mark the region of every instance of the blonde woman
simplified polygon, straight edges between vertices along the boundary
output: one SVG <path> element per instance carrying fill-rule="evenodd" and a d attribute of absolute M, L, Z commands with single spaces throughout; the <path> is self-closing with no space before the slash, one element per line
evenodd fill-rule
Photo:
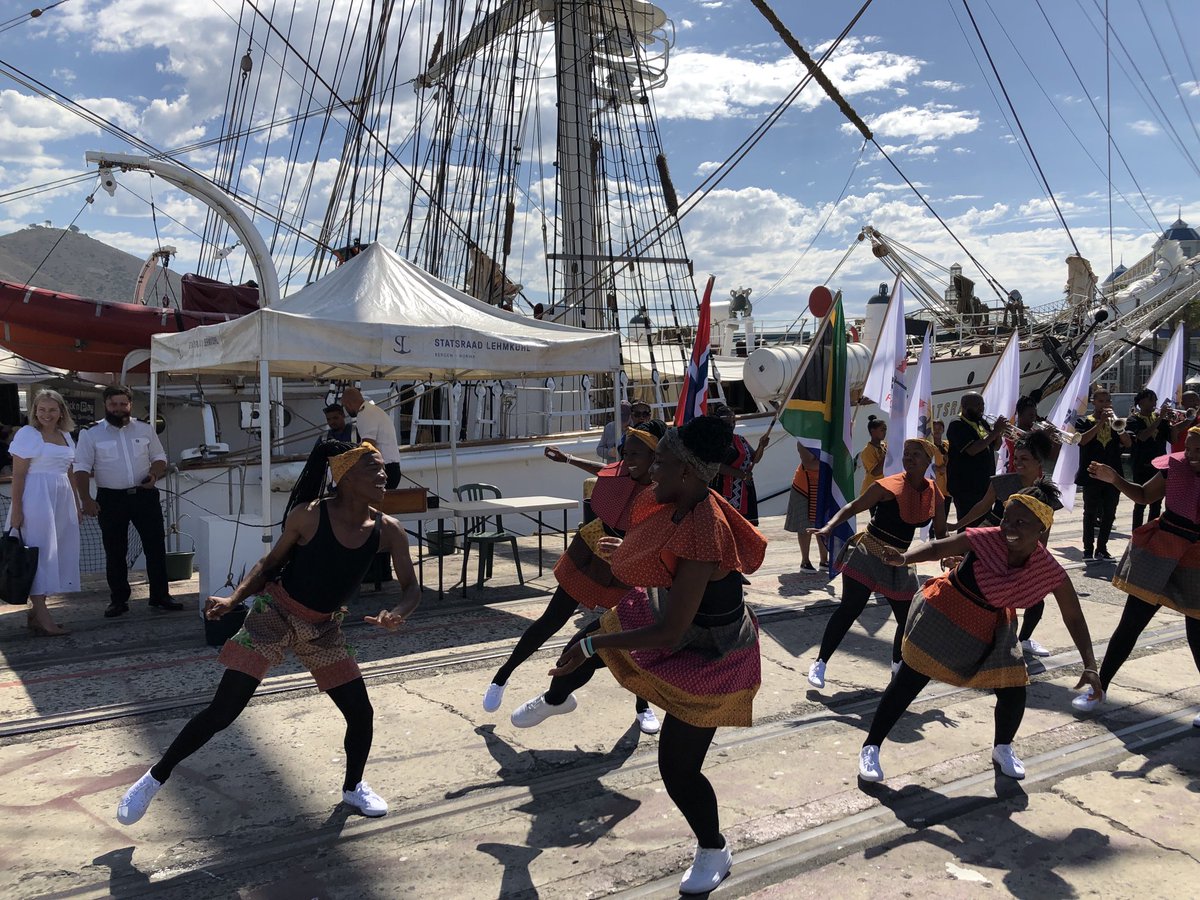
<path fill-rule="evenodd" d="M 27 625 L 34 633 L 44 636 L 60 636 L 68 632 L 52 620 L 46 605 L 46 595 L 78 592 L 80 588 L 80 507 L 73 479 L 74 443 L 70 435 L 75 426 L 62 396 L 54 390 L 42 390 L 34 397 L 29 425 L 20 427 L 9 446 L 13 460 L 12 497 L 6 529 L 18 529 L 26 545 L 38 548 L 38 564 L 31 591 Z"/>

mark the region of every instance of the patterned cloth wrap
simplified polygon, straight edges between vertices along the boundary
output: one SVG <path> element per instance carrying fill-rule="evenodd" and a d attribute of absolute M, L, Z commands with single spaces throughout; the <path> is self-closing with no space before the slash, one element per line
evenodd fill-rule
<path fill-rule="evenodd" d="M 1113 579 L 1114 586 L 1149 603 L 1165 606 L 1191 618 L 1200 618 L 1200 475 L 1193 471 L 1181 452 L 1155 458 L 1152 465 L 1166 476 L 1167 485 L 1163 515 L 1135 529 Z"/>
<path fill-rule="evenodd" d="M 909 601 L 920 584 L 914 566 L 891 566 L 883 560 L 884 549 L 889 546 L 904 552 L 912 542 L 898 539 L 886 540 L 872 530 L 857 533 L 844 545 L 834 564 L 835 571 L 862 584 L 892 600 Z M 908 485 L 904 473 L 879 479 L 876 483 L 895 497 L 901 519 L 915 528 L 924 526 L 933 519 L 936 506 L 944 502 L 944 497 L 931 479 L 925 479 L 927 486 L 923 491 L 915 491 Z"/>
<path fill-rule="evenodd" d="M 592 509 L 597 517 L 580 528 L 555 566 L 554 575 L 562 589 L 580 605 L 590 609 L 600 608 L 612 609 L 631 587 L 615 577 L 608 562 L 597 555 L 598 541 L 606 535 L 619 536 L 628 528 L 631 509 L 634 501 L 649 486 L 639 484 L 630 477 L 623 461 L 603 467 L 598 474 L 590 499 Z"/>
<path fill-rule="evenodd" d="M 1034 606 L 1068 579 L 1063 567 L 1039 544 L 1024 566 L 1015 570 L 1007 565 L 1007 545 L 999 528 L 966 529 L 972 550 L 955 571 L 929 580 L 915 596 L 906 627 L 901 653 L 905 664 L 921 673 L 954 686 L 990 689 L 1028 685 L 1028 672 L 1019 646 L 1016 610 Z M 981 596 L 968 589 L 958 571 L 969 565 Z"/>
<path fill-rule="evenodd" d="M 709 628 L 693 624 L 674 648 L 643 650 L 596 649 L 605 664 L 624 688 L 662 707 L 669 714 L 696 727 L 749 726 L 752 722 L 753 699 L 762 683 L 757 621 L 748 607 L 743 605 L 740 617 L 728 624 Z M 631 527 L 613 559 L 614 572 L 626 582 L 645 585 L 648 590 L 633 589 L 599 621 L 602 634 L 633 630 L 661 622 L 664 602 L 680 559 L 716 562 L 719 568 L 744 574 L 757 570 L 765 557 L 766 539 L 713 490 L 708 496 L 678 523 L 673 522 L 674 505 L 657 504 L 650 493 L 640 496 L 634 505 Z"/>
<path fill-rule="evenodd" d="M 320 613 L 304 606 L 290 596 L 278 582 L 270 582 L 254 600 L 241 630 L 225 643 L 218 657 L 219 662 L 232 670 L 241 672 L 261 681 L 271 667 L 282 662 L 287 648 L 291 650 L 312 675 L 320 691 L 328 691 L 362 676 L 352 649 L 346 642 L 341 629 L 345 609 L 333 614 Z"/>

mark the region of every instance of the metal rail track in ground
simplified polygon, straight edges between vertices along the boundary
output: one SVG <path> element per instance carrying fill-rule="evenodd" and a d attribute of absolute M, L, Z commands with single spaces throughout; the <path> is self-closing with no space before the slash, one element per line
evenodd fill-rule
<path fill-rule="evenodd" d="M 575 792 L 590 785 L 594 791 L 600 778 L 633 773 L 656 777 L 657 759 L 648 753 L 613 770 L 599 762 L 574 765 L 570 769 L 539 772 L 475 798 L 454 798 L 392 810 L 387 818 L 356 821 L 353 826 L 329 825 L 264 841 L 237 841 L 235 846 L 186 863 L 175 863 L 166 879 L 136 871 L 47 895 L 58 899 L 91 896 L 139 897 L 196 884 L 212 885 L 223 876 L 308 857 L 335 843 L 357 842 L 385 836 L 393 842 L 408 831 L 428 836 L 428 826 L 470 813 L 529 802 L 528 785 L 537 781 L 539 798 L 546 802 L 550 794 Z M 905 808 L 901 802 L 851 815 L 807 831 L 736 853 L 736 869 L 721 891 L 749 892 L 894 836 L 910 827 L 897 820 Z M 1194 715 L 1198 705 L 1185 702 L 1166 714 L 1101 735 L 1092 736 L 1025 760 L 1032 774 L 1021 783 L 1025 790 L 1050 785 L 1071 773 L 1087 771 L 1112 758 L 1178 738 L 1194 730 L 1180 718 Z M 991 766 L 985 770 L 937 787 L 946 799 L 935 806 L 921 803 L 922 827 L 928 827 L 1007 798 L 985 793 L 996 781 Z M 739 737 L 713 745 L 721 751 L 787 736 L 829 724 L 828 709 L 813 714 L 748 729 Z M 678 897 L 678 870 L 617 895 L 624 898 Z M 953 699 L 969 700 L 976 690 L 950 687 L 921 695 L 913 708 Z M 841 713 L 871 709 L 879 699 L 870 696 L 830 708 Z M 1044 674 L 1079 664 L 1065 659 Z M 1173 639 L 1159 634 L 1156 645 Z"/>
<path fill-rule="evenodd" d="M 211 699 L 211 690 L 202 693 L 160 698 L 151 698 L 10 720 L 0 723 L 0 739 L 107 723 L 122 719 L 206 705 Z M 511 651 L 507 645 L 499 648 L 475 649 L 436 654 L 414 660 L 367 663 L 362 666 L 363 678 L 369 680 L 407 676 L 447 668 L 505 659 Z M 836 602 L 799 602 L 755 611 L 760 620 L 799 618 L 829 614 L 837 607 Z M 307 671 L 273 677 L 259 687 L 252 702 L 268 697 L 316 689 Z M 1182 638 L 1184 631 L 1181 624 L 1144 636 L 1137 646 L 1142 649 Z M 569 639 L 556 637 L 542 646 L 540 653 L 562 651 Z M 1053 671 L 1063 666 L 1046 661 L 1044 672 Z M 1076 658 L 1073 652 L 1052 658 Z"/>

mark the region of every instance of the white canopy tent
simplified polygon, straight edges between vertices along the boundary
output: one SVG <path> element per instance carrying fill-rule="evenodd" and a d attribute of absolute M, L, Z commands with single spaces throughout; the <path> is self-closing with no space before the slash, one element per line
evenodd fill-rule
<path fill-rule="evenodd" d="M 378 243 L 370 246 L 326 277 L 269 308 L 262 308 L 235 320 L 178 333 L 154 335 L 151 346 L 151 394 L 155 392 L 158 372 L 259 375 L 262 398 L 269 397 L 267 376 L 336 380 L 381 379 L 442 379 L 456 381 L 612 372 L 616 378 L 620 368 L 620 338 L 616 333 L 593 331 L 518 316 L 477 300 L 445 284 Z M 457 428 L 451 427 L 452 462 L 456 465 Z M 269 458 L 264 454 L 263 484 L 269 483 Z M 271 519 L 264 487 L 264 523 Z"/>

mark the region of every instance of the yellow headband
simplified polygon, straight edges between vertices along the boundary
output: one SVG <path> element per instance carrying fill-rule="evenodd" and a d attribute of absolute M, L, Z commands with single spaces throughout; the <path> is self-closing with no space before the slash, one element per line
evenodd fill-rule
<path fill-rule="evenodd" d="M 904 442 L 906 446 L 910 443 L 914 443 L 920 445 L 922 449 L 931 460 L 935 455 L 935 446 L 931 439 L 925 438 L 915 438 L 907 438 Z"/>
<path fill-rule="evenodd" d="M 652 450 L 657 450 L 659 439 L 651 433 L 645 430 L 631 427 L 626 430 L 626 435 L 637 438 L 645 444 Z"/>
<path fill-rule="evenodd" d="M 363 441 L 360 445 L 333 457 L 328 460 L 334 483 L 340 482 L 342 477 L 358 460 L 363 455 L 377 452 L 376 448 L 368 441 Z"/>
<path fill-rule="evenodd" d="M 1038 519 L 1047 530 L 1052 526 L 1054 519 L 1054 514 L 1051 507 L 1029 494 L 1016 493 L 1010 496 L 1008 502 L 1017 502 L 1027 507 Z"/>

